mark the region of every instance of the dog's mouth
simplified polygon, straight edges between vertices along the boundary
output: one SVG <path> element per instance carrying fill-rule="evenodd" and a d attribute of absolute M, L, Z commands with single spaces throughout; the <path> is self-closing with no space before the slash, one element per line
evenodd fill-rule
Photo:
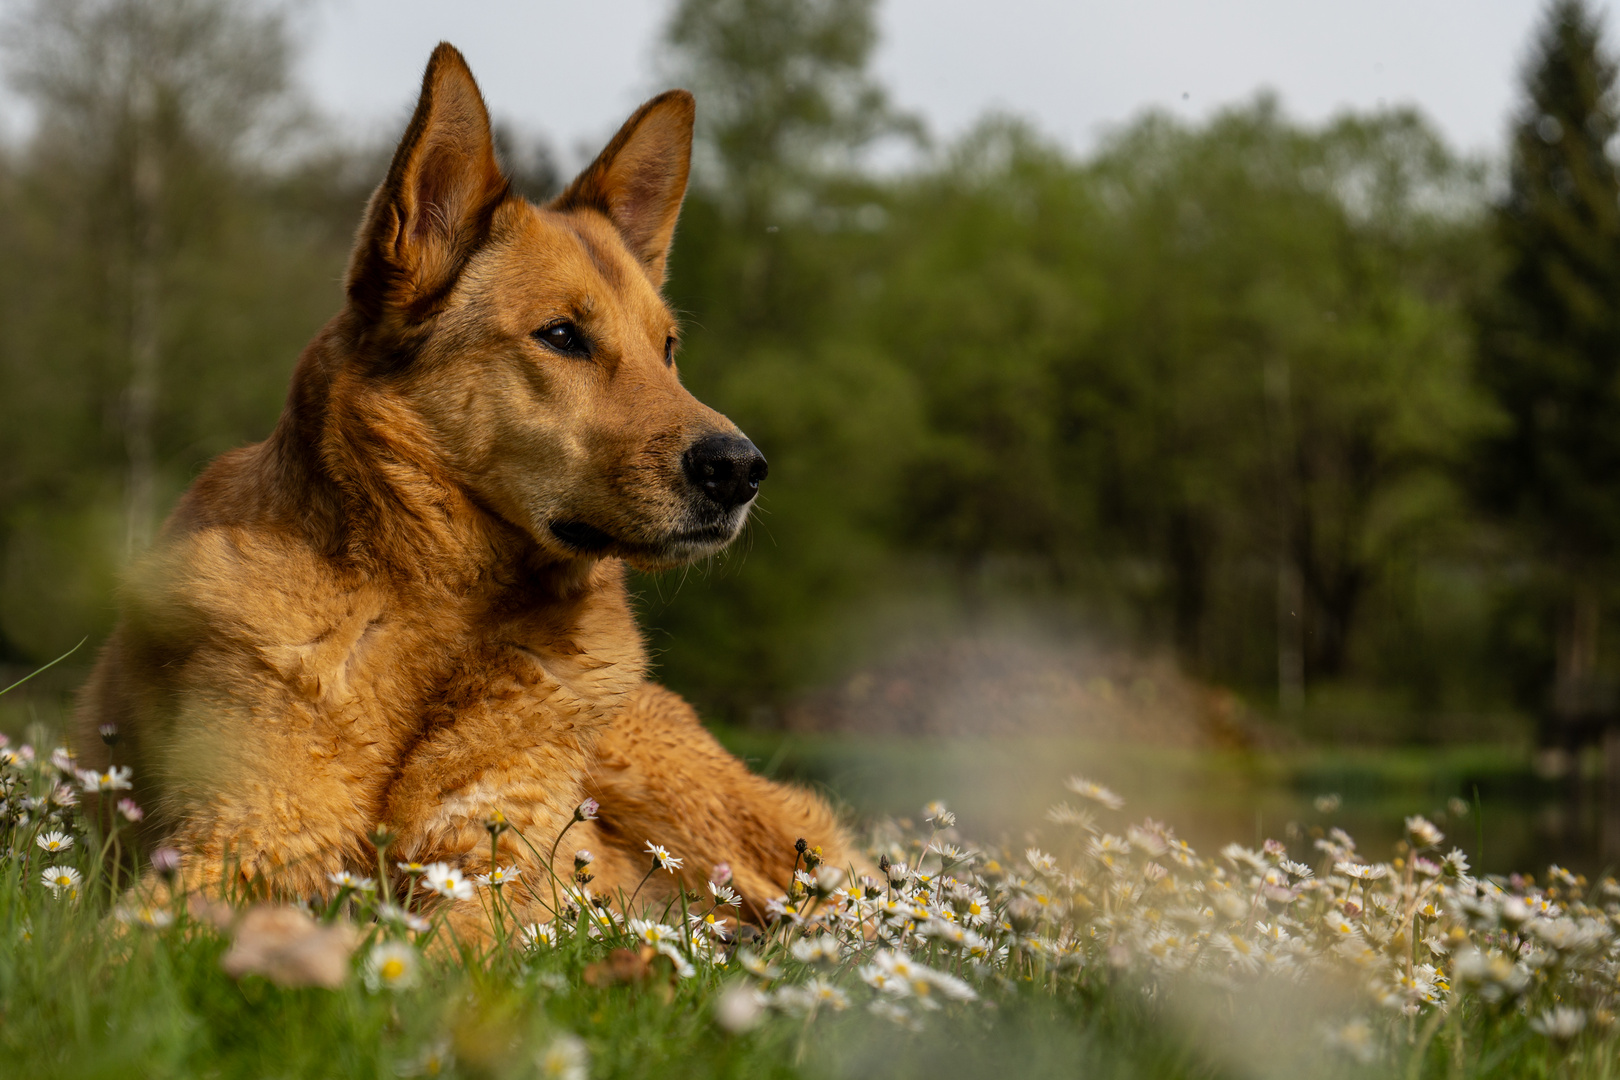
<path fill-rule="evenodd" d="M 580 521 L 551 522 L 550 529 L 554 537 L 569 547 L 583 554 L 592 554 L 605 551 L 615 543 L 614 538 L 609 534 L 587 523 Z"/>
<path fill-rule="evenodd" d="M 550 523 L 549 530 L 557 540 L 580 555 L 616 554 L 629 559 L 643 559 L 659 562 L 684 562 L 715 551 L 732 541 L 741 529 L 742 515 L 737 515 L 737 520 L 716 521 L 699 527 L 678 530 L 654 542 L 623 540 L 587 522 L 572 520 Z"/>

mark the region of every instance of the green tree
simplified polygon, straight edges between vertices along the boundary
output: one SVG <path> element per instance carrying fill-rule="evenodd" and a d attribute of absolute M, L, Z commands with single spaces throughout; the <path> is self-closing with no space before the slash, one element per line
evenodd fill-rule
<path fill-rule="evenodd" d="M 848 633 L 849 606 L 867 595 L 893 563 L 875 516 L 891 492 L 896 455 L 912 442 L 909 378 L 859 336 L 854 298 L 883 252 L 884 190 L 859 169 L 861 151 L 887 133 L 916 134 L 916 125 L 895 113 L 868 71 L 877 36 L 872 0 L 682 0 L 668 23 L 673 81 L 693 88 L 699 102 L 695 174 L 672 259 L 668 292 L 690 327 L 680 360 L 683 377 L 698 396 L 730 415 L 763 450 L 772 465 L 746 538 L 688 585 L 685 572 L 641 583 L 665 677 L 713 714 L 740 719 L 784 701 L 794 689 L 830 672 L 856 646 Z"/>
<path fill-rule="evenodd" d="M 1578 720 L 1594 711 L 1601 606 L 1620 538 L 1620 178 L 1607 148 L 1617 134 L 1616 63 L 1604 47 L 1600 19 L 1582 0 L 1560 0 L 1547 8 L 1525 76 L 1525 99 L 1514 127 L 1509 192 L 1494 214 L 1503 263 L 1500 281 L 1480 310 L 1479 378 L 1502 412 L 1505 423 L 1482 445 L 1476 472 L 1483 504 L 1524 538 L 1547 569 L 1560 600 L 1551 713 L 1565 721 Z"/>
<path fill-rule="evenodd" d="M 5 28 L 5 76 L 32 106 L 36 124 L 28 144 L 13 149 L 5 205 L 12 279 L 0 300 L 0 372 L 6 391 L 0 405 L 0 538 L 0 622 L 12 653 L 38 660 L 106 624 L 112 581 L 130 551 L 142 547 L 163 511 L 203 461 L 232 446 L 261 436 L 274 419 L 297 350 L 337 303 L 342 246 L 363 197 L 331 183 L 342 171 L 311 161 L 286 169 L 269 164 L 303 115 L 290 83 L 292 38 L 281 6 L 223 0 L 52 0 L 13 7 Z M 340 230 L 317 210 L 311 184 L 343 193 Z"/>
<path fill-rule="evenodd" d="M 868 67 L 878 39 L 874 0 L 680 0 L 664 33 L 674 55 L 674 78 L 694 91 L 699 101 L 697 178 L 752 227 L 763 226 L 766 217 L 801 215 L 812 209 L 817 195 L 806 187 L 830 175 L 854 173 L 860 152 L 878 138 L 895 133 L 921 134 L 916 121 L 895 112 Z"/>

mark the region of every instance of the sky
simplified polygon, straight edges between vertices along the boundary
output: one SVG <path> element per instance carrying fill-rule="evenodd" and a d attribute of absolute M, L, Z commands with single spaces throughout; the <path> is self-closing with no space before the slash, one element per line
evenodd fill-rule
<path fill-rule="evenodd" d="M 1029 117 L 1047 134 L 1081 154 L 1146 107 L 1158 106 L 1194 120 L 1269 87 L 1300 120 L 1320 121 L 1343 109 L 1412 103 L 1424 111 L 1458 150 L 1495 154 L 1502 148 L 1527 42 L 1542 5 L 1534 0 L 1000 0 L 883 0 L 877 71 L 898 104 L 921 115 L 935 134 L 949 140 L 991 109 Z M 374 136 L 402 127 L 416 92 L 423 63 L 435 42 L 447 39 L 465 52 L 495 114 L 524 130 L 548 136 L 568 160 L 590 154 L 641 100 L 662 88 L 658 36 L 669 0 L 595 0 L 586 4 L 532 0 L 324 0 L 306 12 L 304 76 L 314 99 L 345 129 Z M 1615 0 L 1598 4 L 1616 25 Z"/>

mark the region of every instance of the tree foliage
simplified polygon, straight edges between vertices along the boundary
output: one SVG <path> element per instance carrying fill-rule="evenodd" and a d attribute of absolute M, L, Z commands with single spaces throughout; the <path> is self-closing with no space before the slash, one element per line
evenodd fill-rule
<path fill-rule="evenodd" d="M 681 372 L 696 393 L 736 419 L 772 461 L 749 535 L 711 565 L 638 583 L 661 675 L 715 716 L 750 719 L 907 641 L 1018 613 L 1138 651 L 1173 651 L 1185 666 L 1269 704 L 1304 689 L 1359 684 L 1428 708 L 1484 707 L 1509 693 L 1500 647 L 1519 656 L 1527 609 L 1482 545 L 1458 475 L 1489 474 L 1502 495 L 1491 507 L 1549 524 L 1579 509 L 1587 551 L 1610 535 L 1603 484 L 1614 357 L 1610 244 L 1617 204 L 1601 146 L 1610 133 L 1607 67 L 1545 69 L 1518 134 L 1513 199 L 1490 224 L 1481 166 L 1456 157 L 1417 113 L 1395 109 L 1302 126 L 1264 96 L 1195 125 L 1144 114 L 1080 159 L 1016 120 L 992 116 L 951 145 L 931 148 L 870 72 L 876 32 L 874 0 L 681 0 L 669 23 L 670 66 L 699 98 L 698 172 L 675 248 L 668 293 L 689 324 Z M 348 236 L 387 148 L 275 142 L 301 114 L 282 9 L 209 0 L 74 0 L 20 7 L 8 33 L 7 74 L 36 104 L 36 134 L 0 152 L 0 241 L 18 255 L 0 266 L 0 556 L 0 646 L 13 661 L 40 659 L 107 625 L 136 474 L 129 403 L 138 354 L 156 356 L 150 451 L 156 505 L 166 506 L 207 458 L 270 429 L 296 352 L 335 306 Z M 503 130 L 503 148 L 526 194 L 543 198 L 560 176 L 544 147 Z M 891 136 L 912 147 L 911 166 L 874 168 L 871 152 Z M 161 158 L 160 198 L 136 182 L 141 152 Z M 1507 292 L 1482 305 L 1502 252 Z M 1492 312 L 1475 366 L 1475 314 Z M 141 295 L 157 318 L 137 334 Z"/>

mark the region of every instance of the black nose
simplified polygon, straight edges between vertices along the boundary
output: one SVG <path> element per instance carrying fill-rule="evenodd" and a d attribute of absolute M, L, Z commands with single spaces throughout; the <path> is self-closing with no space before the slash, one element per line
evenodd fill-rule
<path fill-rule="evenodd" d="M 738 435 L 715 434 L 702 437 L 688 449 L 683 460 L 686 475 L 711 499 L 727 509 L 749 502 L 757 493 L 759 484 L 768 474 L 768 465 L 765 458 L 749 440 Z"/>

